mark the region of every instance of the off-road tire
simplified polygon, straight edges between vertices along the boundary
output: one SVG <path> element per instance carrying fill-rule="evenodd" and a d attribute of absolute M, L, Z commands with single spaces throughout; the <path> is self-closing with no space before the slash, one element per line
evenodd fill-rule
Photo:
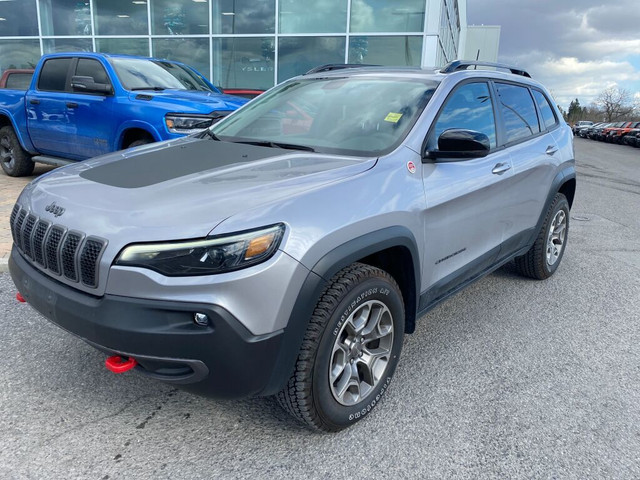
<path fill-rule="evenodd" d="M 521 275 L 535 279 L 542 280 L 551 276 L 557 269 L 563 257 L 568 237 L 569 227 L 569 205 L 565 196 L 561 193 L 557 193 L 549 207 L 542 226 L 533 245 L 525 255 L 515 258 L 515 265 Z M 561 211 L 564 212 L 565 229 L 563 241 L 559 254 L 552 264 L 549 263 L 547 253 L 550 233 L 550 229 L 555 218 Z"/>
<path fill-rule="evenodd" d="M 26 176 L 32 174 L 34 169 L 35 165 L 30 156 L 27 152 L 23 150 L 15 133 L 11 126 L 5 126 L 0 129 L 0 152 L 1 156 L 0 161 L 2 168 L 7 175 L 14 177 Z"/>
<path fill-rule="evenodd" d="M 293 373 L 284 389 L 276 395 L 280 405 L 297 419 L 313 429 L 331 432 L 339 431 L 364 418 L 381 399 L 388 387 L 398 362 L 403 340 L 405 317 L 401 291 L 393 278 L 381 269 L 359 263 L 355 263 L 337 273 L 331 280 L 320 296 L 309 323 Z M 352 405 L 344 405 L 338 401 L 330 381 L 330 366 L 335 355 L 334 349 L 350 316 L 372 304 L 386 309 L 391 317 L 392 339 L 388 341 L 390 350 L 385 368 L 378 381 L 360 401 Z M 364 340 L 361 345 L 369 348 Z"/>

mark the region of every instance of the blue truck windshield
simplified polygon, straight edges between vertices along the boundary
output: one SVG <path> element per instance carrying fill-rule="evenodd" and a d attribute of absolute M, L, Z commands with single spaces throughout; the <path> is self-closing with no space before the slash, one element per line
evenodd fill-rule
<path fill-rule="evenodd" d="M 133 58 L 112 58 L 110 60 L 122 85 L 129 90 L 186 90 L 215 92 L 204 80 L 191 70 L 181 65 L 167 61 Z"/>

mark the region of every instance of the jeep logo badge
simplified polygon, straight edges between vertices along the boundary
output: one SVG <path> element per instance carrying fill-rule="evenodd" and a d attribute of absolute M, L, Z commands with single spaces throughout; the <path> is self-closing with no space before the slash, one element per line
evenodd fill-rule
<path fill-rule="evenodd" d="M 59 217 L 60 216 L 65 212 L 65 208 L 59 206 L 54 202 L 45 207 L 45 211 L 52 213 L 55 217 Z"/>

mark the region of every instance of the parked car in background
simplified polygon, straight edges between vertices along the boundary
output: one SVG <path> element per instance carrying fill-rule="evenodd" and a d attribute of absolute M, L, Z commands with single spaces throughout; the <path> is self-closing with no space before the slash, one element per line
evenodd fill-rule
<path fill-rule="evenodd" d="M 576 135 L 578 130 L 579 129 L 583 127 L 588 127 L 594 124 L 593 123 L 592 121 L 578 121 L 573 125 L 572 130 L 573 134 Z"/>
<path fill-rule="evenodd" d="M 264 90 L 249 89 L 231 88 L 224 88 L 223 91 L 226 94 L 243 97 L 244 98 L 252 99 L 261 94 L 264 93 Z"/>
<path fill-rule="evenodd" d="M 615 143 L 621 132 L 625 130 L 625 129 L 629 129 L 633 122 L 624 122 L 619 122 L 612 127 L 608 128 L 603 131 L 603 136 L 604 136 L 603 140 L 608 143 Z"/>
<path fill-rule="evenodd" d="M 176 139 L 188 134 L 203 130 L 246 103 L 245 99 L 224 94 L 193 68 L 177 62 L 151 58 L 97 53 L 74 52 L 44 55 L 37 64 L 29 90 L 8 89 L 0 90 L 0 162 L 5 173 L 11 176 L 29 175 L 33 170 L 34 162 L 61 165 L 122 149 L 162 140 Z"/>
<path fill-rule="evenodd" d="M 619 129 L 615 129 L 610 133 L 612 143 L 623 144 L 625 143 L 624 138 L 632 132 L 635 132 L 638 127 L 640 127 L 640 122 L 630 122 L 625 126 Z"/>
<path fill-rule="evenodd" d="M 631 129 L 629 133 L 622 138 L 622 142 L 626 145 L 636 147 L 640 147 L 640 122 L 632 129 Z"/>
<path fill-rule="evenodd" d="M 585 128 L 581 128 L 577 131 L 577 135 L 583 138 L 590 138 L 590 134 L 596 129 L 601 126 L 605 124 L 605 122 L 599 122 L 597 123 L 592 124 L 594 125 L 583 127 Z"/>
<path fill-rule="evenodd" d="M 596 131 L 595 136 L 594 134 L 596 140 L 601 141 L 606 141 L 607 136 L 608 138 L 609 133 L 612 129 L 621 127 L 626 122 L 617 122 L 613 123 L 610 123 L 603 128 L 598 128 Z"/>
<path fill-rule="evenodd" d="M 27 90 L 30 86 L 34 70 L 32 69 L 6 69 L 0 78 L 0 88 L 3 88 L 19 90 Z"/>

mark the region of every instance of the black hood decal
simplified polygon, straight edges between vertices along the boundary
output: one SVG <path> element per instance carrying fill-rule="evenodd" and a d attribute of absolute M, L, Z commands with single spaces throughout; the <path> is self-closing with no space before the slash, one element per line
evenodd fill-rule
<path fill-rule="evenodd" d="M 205 139 L 200 139 L 168 146 L 162 146 L 157 149 L 134 155 L 88 169 L 79 174 L 82 178 L 106 185 L 123 188 L 137 188 L 150 186 L 166 181 L 189 175 L 235 164 L 243 164 L 288 153 L 281 149 Z"/>

